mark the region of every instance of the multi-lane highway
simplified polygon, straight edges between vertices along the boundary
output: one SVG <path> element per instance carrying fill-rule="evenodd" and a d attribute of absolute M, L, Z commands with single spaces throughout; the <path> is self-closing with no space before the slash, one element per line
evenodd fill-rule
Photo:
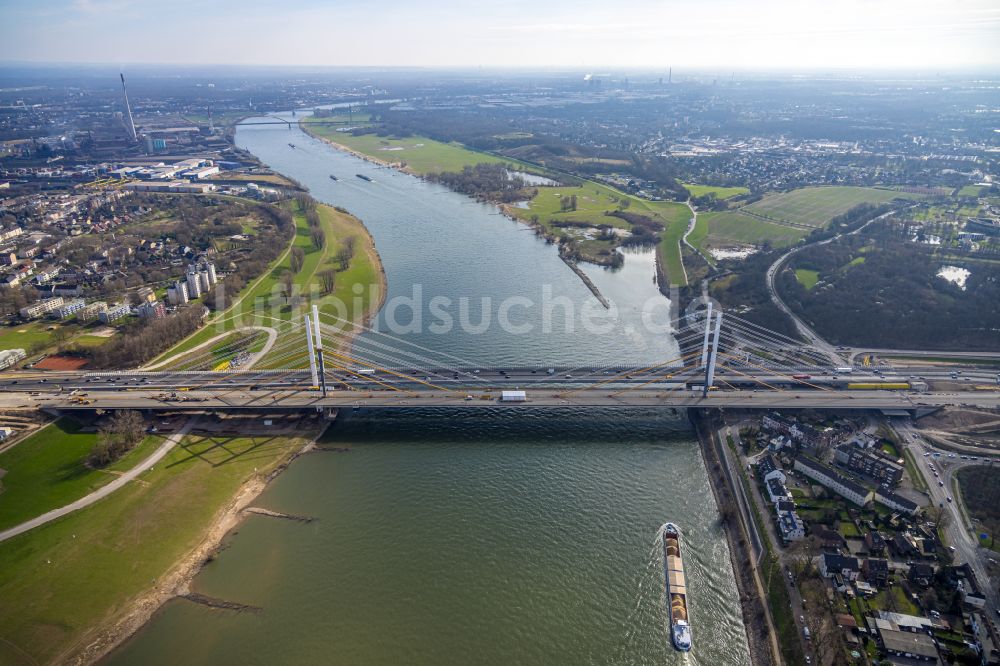
<path fill-rule="evenodd" d="M 1000 458 L 981 456 L 971 457 L 936 448 L 921 436 L 919 431 L 906 421 L 895 424 L 903 440 L 904 447 L 909 451 L 926 483 L 930 502 L 946 511 L 945 532 L 949 546 L 954 548 L 953 554 L 956 563 L 968 562 L 987 598 L 987 616 L 994 622 L 996 609 L 1000 608 L 1000 598 L 995 585 L 990 585 L 986 564 L 989 554 L 980 548 L 973 528 L 968 525 L 953 493 L 953 481 L 955 472 L 965 466 L 1000 463 Z"/>
<path fill-rule="evenodd" d="M 1000 408 L 1000 393 L 976 393 L 970 392 L 913 394 L 899 391 L 742 390 L 716 390 L 703 397 L 701 391 L 679 388 L 621 390 L 607 387 L 573 389 L 552 387 L 527 389 L 524 401 L 503 401 L 498 389 L 381 388 L 374 390 L 330 390 L 325 398 L 318 390 L 291 388 L 253 391 L 239 388 L 167 392 L 149 388 L 138 387 L 130 389 L 77 392 L 58 391 L 0 392 L 0 408 L 44 408 L 65 410 L 128 409 L 186 411 L 219 410 L 237 411 L 302 410 L 353 407 L 382 408 L 443 407 L 478 408 L 505 404 L 524 408 L 570 406 L 608 407 L 672 407 L 685 408 L 718 407 L 757 409 L 778 409 L 782 408 L 918 410 L 948 405 L 963 404 L 987 408 Z"/>

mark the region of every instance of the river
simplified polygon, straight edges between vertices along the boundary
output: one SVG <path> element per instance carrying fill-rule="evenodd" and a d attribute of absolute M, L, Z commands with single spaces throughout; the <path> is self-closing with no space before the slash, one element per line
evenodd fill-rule
<path fill-rule="evenodd" d="M 192 583 L 196 592 L 262 608 L 257 614 L 215 610 L 182 599 L 169 602 L 144 629 L 108 658 L 109 663 L 554 664 L 746 664 L 749 660 L 733 574 L 703 462 L 683 412 L 634 410 L 521 411 L 500 408 L 485 413 L 439 410 L 349 414 L 333 425 L 318 451 L 299 458 L 256 501 L 257 506 L 317 519 L 308 524 L 252 514 Z M 521 306 L 519 323 L 538 327 L 528 334 L 513 334 L 495 323 L 479 334 L 466 330 L 393 332 L 383 310 L 377 332 L 361 337 L 385 342 L 387 333 L 473 365 L 642 363 L 671 358 L 677 346 L 668 330 L 650 331 L 641 312 L 654 297 L 660 307 L 651 251 L 631 253 L 620 271 L 584 267 L 591 279 L 616 306 L 603 336 L 566 324 L 584 308 L 603 310 L 581 280 L 558 258 L 555 248 L 488 207 L 433 185 L 334 150 L 298 131 L 256 126 L 237 130 L 236 140 L 276 170 L 307 184 L 315 197 L 354 212 L 371 230 L 386 268 L 390 297 L 413 297 L 412 284 L 422 285 L 423 297 L 469 298 L 472 322 L 508 297 L 520 296 L 537 305 L 544 297 L 540 285 L 572 305 L 552 314 L 552 332 L 545 333 L 542 309 Z M 682 655 L 670 648 L 663 599 L 662 556 L 655 536 L 667 519 L 682 525 L 695 641 L 693 653 Z M 355 172 L 371 176 L 373 183 L 354 178 Z M 419 304 L 423 318 L 433 312 Z"/>

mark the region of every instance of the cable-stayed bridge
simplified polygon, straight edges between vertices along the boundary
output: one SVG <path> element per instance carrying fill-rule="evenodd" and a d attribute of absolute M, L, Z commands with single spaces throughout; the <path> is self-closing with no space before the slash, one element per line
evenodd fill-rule
<path fill-rule="evenodd" d="M 229 335 L 231 342 L 176 356 L 164 369 L 115 372 L 21 372 L 0 374 L 0 388 L 9 404 L 23 403 L 62 410 L 109 409 L 266 411 L 428 406 L 473 408 L 503 404 L 522 407 L 577 406 L 609 407 L 626 406 L 870 409 L 919 411 L 950 404 L 998 405 L 1000 394 L 986 391 L 929 392 L 925 382 L 887 372 L 837 365 L 826 350 L 820 350 L 710 306 L 678 321 L 676 357 L 642 366 L 615 363 L 543 367 L 501 367 L 477 365 L 453 354 L 347 321 L 314 308 L 299 321 L 272 320 L 276 332 L 263 347 L 258 335 Z"/>

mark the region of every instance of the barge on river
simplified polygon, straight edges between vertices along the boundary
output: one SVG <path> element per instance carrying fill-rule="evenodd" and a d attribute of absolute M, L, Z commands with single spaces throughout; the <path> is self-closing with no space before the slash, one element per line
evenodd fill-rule
<path fill-rule="evenodd" d="M 689 651 L 692 645 L 691 630 L 689 622 L 685 575 L 680 549 L 680 530 L 674 523 L 666 523 L 663 528 L 664 569 L 666 589 L 670 623 L 671 639 L 675 648 L 680 651 Z"/>

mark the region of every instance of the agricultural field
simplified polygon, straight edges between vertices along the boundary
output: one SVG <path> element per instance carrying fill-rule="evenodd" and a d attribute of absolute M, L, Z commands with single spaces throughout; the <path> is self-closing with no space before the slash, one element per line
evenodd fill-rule
<path fill-rule="evenodd" d="M 807 187 L 786 192 L 767 195 L 760 201 L 748 205 L 741 210 L 775 221 L 815 228 L 824 227 L 835 217 L 862 203 L 882 204 L 896 198 L 919 199 L 920 195 L 904 193 L 897 191 L 872 188 L 839 186 Z"/>
<path fill-rule="evenodd" d="M 972 185 L 963 186 L 957 193 L 957 196 L 962 197 L 978 197 L 981 193 L 984 188 L 982 186 Z"/>
<path fill-rule="evenodd" d="M 718 212 L 699 214 L 695 230 L 689 238 L 690 243 L 705 251 L 712 247 L 723 247 L 742 244 L 747 245 L 761 244 L 766 241 L 775 247 L 783 247 L 793 245 L 809 233 L 806 229 L 770 222 L 735 211 Z"/>
<path fill-rule="evenodd" d="M 81 424 L 69 418 L 63 418 L 43 428 L 18 443 L 0 455 L 0 468 L 4 473 L 0 480 L 0 530 L 8 528 L 69 503 L 108 483 L 115 478 L 115 472 L 127 470 L 151 453 L 159 441 L 159 437 L 148 437 L 120 460 L 105 469 L 92 469 L 86 465 L 86 458 L 98 440 L 96 432 L 83 430 Z"/>
<path fill-rule="evenodd" d="M 730 187 L 712 186 L 691 184 L 685 183 L 684 186 L 692 197 L 701 197 L 710 194 L 714 194 L 718 199 L 722 200 L 748 193 L 748 189 L 744 187 Z"/>
<path fill-rule="evenodd" d="M 304 445 L 309 433 L 303 431 L 287 436 L 189 436 L 158 464 L 142 473 L 139 479 L 89 507 L 0 543 L 0 622 L 0 664 L 68 663 L 69 655 L 92 642 L 102 627 L 108 627 L 200 544 L 222 508 L 233 499 L 240 487 L 250 479 L 262 479 Z"/>

